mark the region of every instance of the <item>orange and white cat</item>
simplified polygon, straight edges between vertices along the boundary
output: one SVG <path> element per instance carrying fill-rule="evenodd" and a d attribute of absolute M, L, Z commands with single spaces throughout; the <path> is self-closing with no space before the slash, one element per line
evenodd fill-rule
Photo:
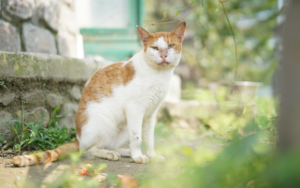
<path fill-rule="evenodd" d="M 131 156 L 136 163 L 148 163 L 150 159 L 156 156 L 154 145 L 154 131 L 156 115 L 161 104 L 167 93 L 169 84 L 175 68 L 179 63 L 182 51 L 182 45 L 186 23 L 182 22 L 171 32 L 160 32 L 152 34 L 142 28 L 137 26 L 137 30 L 143 44 L 144 48 L 130 59 L 126 62 L 115 63 L 97 71 L 85 85 L 76 118 L 76 141 L 72 143 L 60 146 L 53 150 L 46 151 L 41 155 L 25 155 L 12 158 L 16 166 L 23 166 L 48 163 L 57 160 L 61 155 L 65 155 L 72 151 L 84 150 L 87 157 L 94 156 L 111 160 L 117 160 L 122 156 Z M 141 145 L 142 139 L 145 143 L 147 152 L 145 156 L 141 150 Z M 130 149 L 119 148 L 129 139 L 130 143 Z"/>

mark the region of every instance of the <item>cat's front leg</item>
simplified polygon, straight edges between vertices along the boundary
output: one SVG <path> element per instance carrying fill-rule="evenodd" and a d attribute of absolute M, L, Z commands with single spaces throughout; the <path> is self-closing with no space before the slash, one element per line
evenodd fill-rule
<path fill-rule="evenodd" d="M 145 118 L 143 125 L 142 133 L 143 139 L 144 143 L 145 142 L 147 150 L 147 156 L 151 158 L 156 157 L 156 153 L 154 147 L 154 137 L 155 121 L 156 123 L 155 119 L 156 113 L 154 113 L 151 117 L 147 118 Z"/>
<path fill-rule="evenodd" d="M 162 156 L 157 156 L 154 147 L 154 132 L 155 128 L 156 118 L 157 111 L 150 116 L 150 117 L 145 119 L 143 125 L 143 139 L 146 145 L 147 151 L 147 155 L 149 158 L 159 162 L 164 162 L 165 160 L 166 159 Z"/>
<path fill-rule="evenodd" d="M 141 107 L 141 105 L 133 103 L 127 104 L 126 111 L 127 125 L 128 127 L 130 144 L 131 154 L 132 159 L 137 163 L 148 163 L 149 161 L 148 157 L 142 154 L 141 148 L 142 138 L 142 126 L 144 114 L 145 110 Z"/>

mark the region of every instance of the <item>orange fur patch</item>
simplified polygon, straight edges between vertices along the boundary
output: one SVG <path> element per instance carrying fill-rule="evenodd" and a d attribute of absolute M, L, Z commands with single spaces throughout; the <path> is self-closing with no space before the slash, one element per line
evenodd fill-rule
<path fill-rule="evenodd" d="M 76 118 L 75 122 L 76 124 L 76 132 L 77 136 L 81 137 L 81 128 L 87 123 L 88 119 L 86 112 L 88 102 L 94 101 L 95 102 L 101 102 L 101 98 L 106 98 L 112 96 L 112 88 L 121 84 L 125 85 L 134 78 L 135 72 L 132 62 L 129 62 L 124 65 L 124 63 L 118 62 L 97 71 L 93 76 L 85 87 L 83 91 L 82 96 Z"/>
<path fill-rule="evenodd" d="M 13 163 L 18 166 L 22 163 L 21 162 L 20 157 L 13 157 Z"/>
<path fill-rule="evenodd" d="M 65 155 L 66 155 L 72 151 L 78 151 L 79 149 L 79 143 L 76 139 L 73 143 L 65 144 L 56 148 L 55 150 L 49 150 L 44 152 L 40 154 L 36 154 L 21 156 L 14 157 L 13 160 L 14 165 L 19 166 L 25 166 L 41 164 L 45 164 L 58 160 L 59 157 Z"/>

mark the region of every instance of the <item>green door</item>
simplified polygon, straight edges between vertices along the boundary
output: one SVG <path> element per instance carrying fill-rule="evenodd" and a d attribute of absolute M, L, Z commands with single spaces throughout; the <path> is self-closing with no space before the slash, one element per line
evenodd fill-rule
<path fill-rule="evenodd" d="M 144 0 L 86 0 L 81 2 L 82 4 L 82 18 L 79 19 L 80 31 L 83 37 L 84 43 L 84 51 L 86 55 L 99 55 L 108 60 L 115 61 L 122 61 L 127 60 L 136 53 L 141 50 L 142 46 L 136 29 L 136 25 L 142 26 L 142 21 L 144 14 Z"/>

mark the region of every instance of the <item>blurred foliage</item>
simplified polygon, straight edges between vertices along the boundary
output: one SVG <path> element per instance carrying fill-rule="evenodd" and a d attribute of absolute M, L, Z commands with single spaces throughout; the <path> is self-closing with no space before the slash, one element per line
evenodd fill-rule
<path fill-rule="evenodd" d="M 245 1 L 232 0 L 224 3 L 234 32 L 236 36 L 239 68 L 236 80 L 265 82 L 269 84 L 272 78 L 273 72 L 277 65 L 277 61 L 275 57 L 275 51 L 276 41 L 273 35 L 273 31 L 276 25 L 276 19 L 279 14 L 276 5 L 278 0 L 262 1 L 257 0 Z M 193 38 L 189 38 L 183 43 L 182 64 L 187 63 L 189 67 L 197 68 L 196 72 L 193 79 L 197 83 L 201 77 L 208 81 L 215 81 L 224 80 L 231 81 L 234 76 L 236 66 L 234 41 L 222 8 L 217 0 L 207 1 L 186 18 L 187 24 L 187 35 Z M 147 15 L 154 20 L 163 18 L 163 14 L 166 10 L 167 17 L 171 17 L 176 14 L 176 11 L 189 5 L 190 0 L 166 0 L 162 1 L 151 1 L 147 2 Z M 172 29 L 174 24 L 169 24 L 169 26 L 159 25 L 147 27 L 154 32 Z M 192 11 L 192 6 L 186 10 L 181 14 Z M 202 2 L 198 0 L 193 7 Z"/>
<path fill-rule="evenodd" d="M 134 178 L 128 175 L 119 176 L 110 174 L 106 175 L 100 174 L 100 180 L 97 174 L 86 176 L 81 176 L 76 173 L 76 169 L 85 164 L 80 164 L 80 157 L 83 153 L 75 153 L 71 154 L 72 168 L 68 170 L 61 176 L 50 184 L 40 182 L 35 184 L 38 188 L 43 185 L 47 187 L 100 187 L 104 188 L 109 187 L 132 188 L 141 187 L 154 188 L 191 187 L 217 187 L 231 188 L 236 187 L 298 187 L 300 184 L 298 176 L 300 170 L 299 153 L 280 153 L 275 149 L 276 137 L 275 121 L 277 115 L 275 109 L 275 102 L 273 98 L 262 97 L 256 99 L 257 111 L 254 120 L 250 115 L 244 114 L 238 117 L 232 114 L 221 113 L 212 118 L 207 119 L 207 121 L 218 121 L 219 127 L 222 130 L 226 127 L 227 131 L 222 131 L 211 127 L 207 129 L 207 133 L 213 133 L 200 136 L 196 134 L 173 128 L 166 124 L 161 122 L 158 123 L 155 131 L 156 140 L 164 139 L 165 141 L 157 146 L 157 153 L 161 154 L 166 157 L 166 162 L 162 164 L 150 163 L 146 172 L 141 176 Z M 102 168 L 107 165 L 102 165 L 93 169 Z"/>
<path fill-rule="evenodd" d="M 158 167 L 159 170 L 149 171 L 147 175 L 144 175 L 141 184 L 147 187 L 226 187 L 230 188 L 235 187 L 296 187 L 300 185 L 299 179 L 296 174 L 300 171 L 299 168 L 300 163 L 297 159 L 300 153 L 280 153 L 275 148 L 275 144 L 277 139 L 275 125 L 275 121 L 277 116 L 275 108 L 276 104 L 273 98 L 267 97 L 256 98 L 257 111 L 254 119 L 252 115 L 244 113 L 241 117 L 231 113 L 220 113 L 206 120 L 211 125 L 206 134 L 195 144 L 195 138 L 185 132 L 185 136 L 178 136 L 175 130 L 165 129 L 165 131 L 174 132 L 167 134 L 161 134 L 166 138 L 169 134 L 171 138 L 177 137 L 164 146 L 160 145 L 159 152 L 163 154 L 167 160 L 163 167 Z M 178 144 L 171 145 L 176 139 Z M 160 126 L 159 131 L 160 134 L 163 130 Z"/>
<path fill-rule="evenodd" d="M 189 100 L 196 100 L 201 102 L 202 101 L 214 101 L 215 99 L 210 90 L 208 89 L 204 89 L 195 87 L 195 85 L 191 82 L 187 82 L 184 86 L 183 90 L 182 91 L 182 99 Z M 222 95 L 221 91 L 219 94 Z M 223 95 L 225 95 L 224 93 Z"/>
<path fill-rule="evenodd" d="M 227 188 L 238 187 L 298 187 L 300 184 L 298 176 L 299 172 L 299 153 L 278 153 L 273 147 L 273 145 L 265 141 L 269 138 L 268 132 L 262 131 L 238 139 L 238 137 L 218 153 L 209 148 L 201 146 L 194 150 L 184 147 L 172 148 L 172 154 L 168 160 L 164 167 L 154 173 L 150 173 L 144 176 L 142 183 L 147 185 L 147 187 L 169 187 L 167 188 L 176 187 L 217 187 L 215 188 L 223 187 Z M 249 125 L 251 128 L 256 128 Z"/>

